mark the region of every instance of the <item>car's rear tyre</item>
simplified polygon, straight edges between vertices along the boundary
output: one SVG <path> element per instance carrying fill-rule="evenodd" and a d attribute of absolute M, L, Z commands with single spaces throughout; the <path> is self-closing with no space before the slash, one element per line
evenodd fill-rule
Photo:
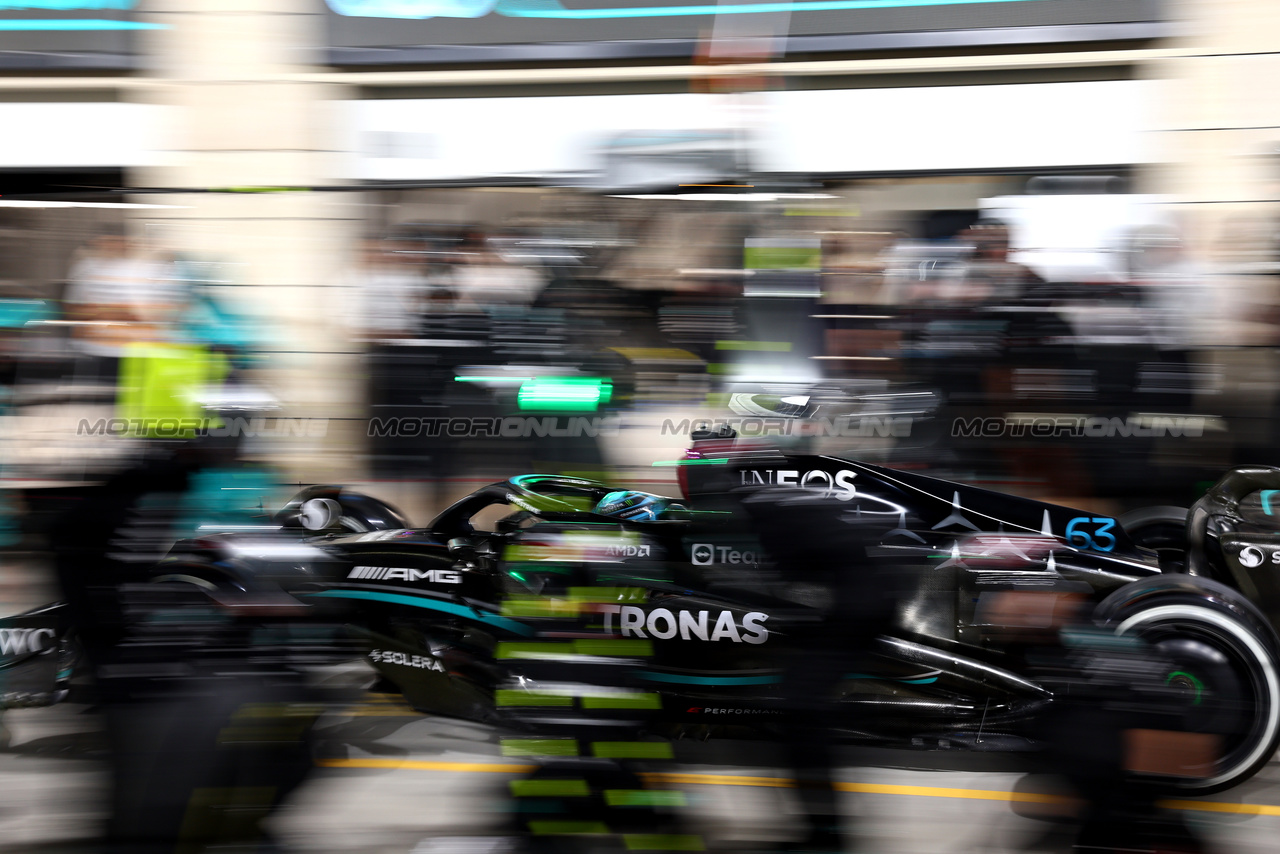
<path fill-rule="evenodd" d="M 1274 633 L 1247 603 L 1222 601 L 1214 593 L 1235 593 L 1220 585 L 1212 584 L 1198 594 L 1186 589 L 1160 589 L 1158 584 L 1138 582 L 1147 594 L 1106 616 L 1117 634 L 1141 637 L 1170 665 L 1165 685 L 1179 690 L 1185 706 L 1184 722 L 1188 730 L 1221 736 L 1222 747 L 1216 767 L 1204 770 L 1203 776 L 1186 778 L 1178 787 L 1187 794 L 1206 794 L 1226 790 L 1249 778 L 1270 761 L 1280 741 L 1280 647 Z"/>

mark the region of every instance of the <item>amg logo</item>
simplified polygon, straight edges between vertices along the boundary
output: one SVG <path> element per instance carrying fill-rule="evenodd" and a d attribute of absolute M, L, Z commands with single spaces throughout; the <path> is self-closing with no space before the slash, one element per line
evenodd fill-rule
<path fill-rule="evenodd" d="M 461 583 L 461 577 L 459 571 L 448 569 L 430 569 L 422 570 L 414 568 L 369 566 L 355 566 L 348 575 L 347 579 L 384 580 L 398 580 L 409 581 L 424 580 L 436 583 L 456 584 Z"/>
<path fill-rule="evenodd" d="M 56 635 L 54 629 L 44 628 L 5 628 L 0 630 L 0 656 L 6 657 L 23 655 L 29 653 L 40 653 L 45 652 L 53 648 L 53 641 Z"/>

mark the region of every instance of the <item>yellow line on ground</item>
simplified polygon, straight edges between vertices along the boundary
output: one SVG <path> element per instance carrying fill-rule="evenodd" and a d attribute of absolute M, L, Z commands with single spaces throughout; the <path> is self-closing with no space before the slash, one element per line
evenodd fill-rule
<path fill-rule="evenodd" d="M 1174 809 L 1193 810 L 1249 815 L 1280 816 L 1280 806 L 1259 804 L 1214 802 L 1183 800 L 1167 800 L 1160 802 L 1163 806 Z"/>
<path fill-rule="evenodd" d="M 883 794 L 989 800 L 1046 803 L 1064 800 L 1058 796 L 1029 793 L 1015 793 L 987 790 L 901 785 L 836 782 L 835 787 L 838 791 L 874 794 Z M 795 783 L 790 778 L 701 774 L 689 773 L 651 773 L 642 775 L 646 780 L 657 783 L 699 785 L 721 785 L 793 788 Z"/>
<path fill-rule="evenodd" d="M 1071 799 L 1056 795 L 962 788 L 862 783 L 836 782 L 836 789 L 844 792 L 1026 803 L 1064 803 Z M 533 764 L 477 763 L 394 759 L 362 758 L 321 760 L 317 764 L 324 767 L 370 768 L 397 770 L 419 770 L 506 773 L 527 773 L 536 769 Z M 648 782 L 678 785 L 701 785 L 794 788 L 794 782 L 791 778 L 739 775 L 646 772 L 639 775 Z M 1164 800 L 1160 805 L 1172 809 L 1249 815 L 1280 816 L 1280 806 L 1275 805 L 1187 800 Z"/>
<path fill-rule="evenodd" d="M 1064 803 L 1070 799 L 1055 795 L 956 788 L 854 783 L 836 783 L 835 788 L 840 791 L 855 792 L 871 794 L 882 794 L 986 800 L 1025 803 Z"/>
<path fill-rule="evenodd" d="M 839 791 L 872 794 L 882 794 L 1030 803 L 1066 803 L 1072 799 L 1057 795 L 941 787 L 837 782 L 834 787 Z M 792 788 L 795 784 L 788 778 L 701 774 L 650 773 L 642 775 L 647 781 L 674 784 L 703 785 L 735 785 L 765 787 Z M 1160 805 L 1173 809 L 1252 815 L 1280 816 L 1280 806 L 1257 804 L 1186 800 L 1163 800 Z"/>
<path fill-rule="evenodd" d="M 751 776 L 685 773 L 666 773 L 648 772 L 639 775 L 648 782 L 673 784 L 741 786 L 791 788 L 795 785 L 791 778 Z"/>

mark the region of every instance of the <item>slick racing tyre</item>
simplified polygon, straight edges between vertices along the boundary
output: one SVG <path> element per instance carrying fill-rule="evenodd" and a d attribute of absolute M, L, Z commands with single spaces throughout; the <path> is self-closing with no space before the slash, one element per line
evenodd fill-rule
<path fill-rule="evenodd" d="M 1177 787 L 1187 794 L 1208 794 L 1229 789 L 1253 775 L 1270 761 L 1280 742 L 1280 642 L 1263 616 L 1236 591 L 1213 581 L 1185 576 L 1148 578 L 1120 589 L 1100 605 L 1098 614 L 1117 634 L 1140 637 L 1168 666 L 1165 684 L 1180 698 L 1186 730 L 1214 735 L 1221 739 L 1217 764 L 1200 770 L 1200 776 L 1184 778 Z"/>

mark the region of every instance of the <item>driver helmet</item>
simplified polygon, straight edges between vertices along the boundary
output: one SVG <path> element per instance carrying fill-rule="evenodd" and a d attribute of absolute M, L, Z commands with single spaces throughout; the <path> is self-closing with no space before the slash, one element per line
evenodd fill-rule
<path fill-rule="evenodd" d="M 680 509 L 681 505 L 663 496 L 633 490 L 622 490 L 608 493 L 598 503 L 595 510 L 598 514 L 615 517 L 631 521 L 654 521 L 666 518 L 671 509 Z"/>

